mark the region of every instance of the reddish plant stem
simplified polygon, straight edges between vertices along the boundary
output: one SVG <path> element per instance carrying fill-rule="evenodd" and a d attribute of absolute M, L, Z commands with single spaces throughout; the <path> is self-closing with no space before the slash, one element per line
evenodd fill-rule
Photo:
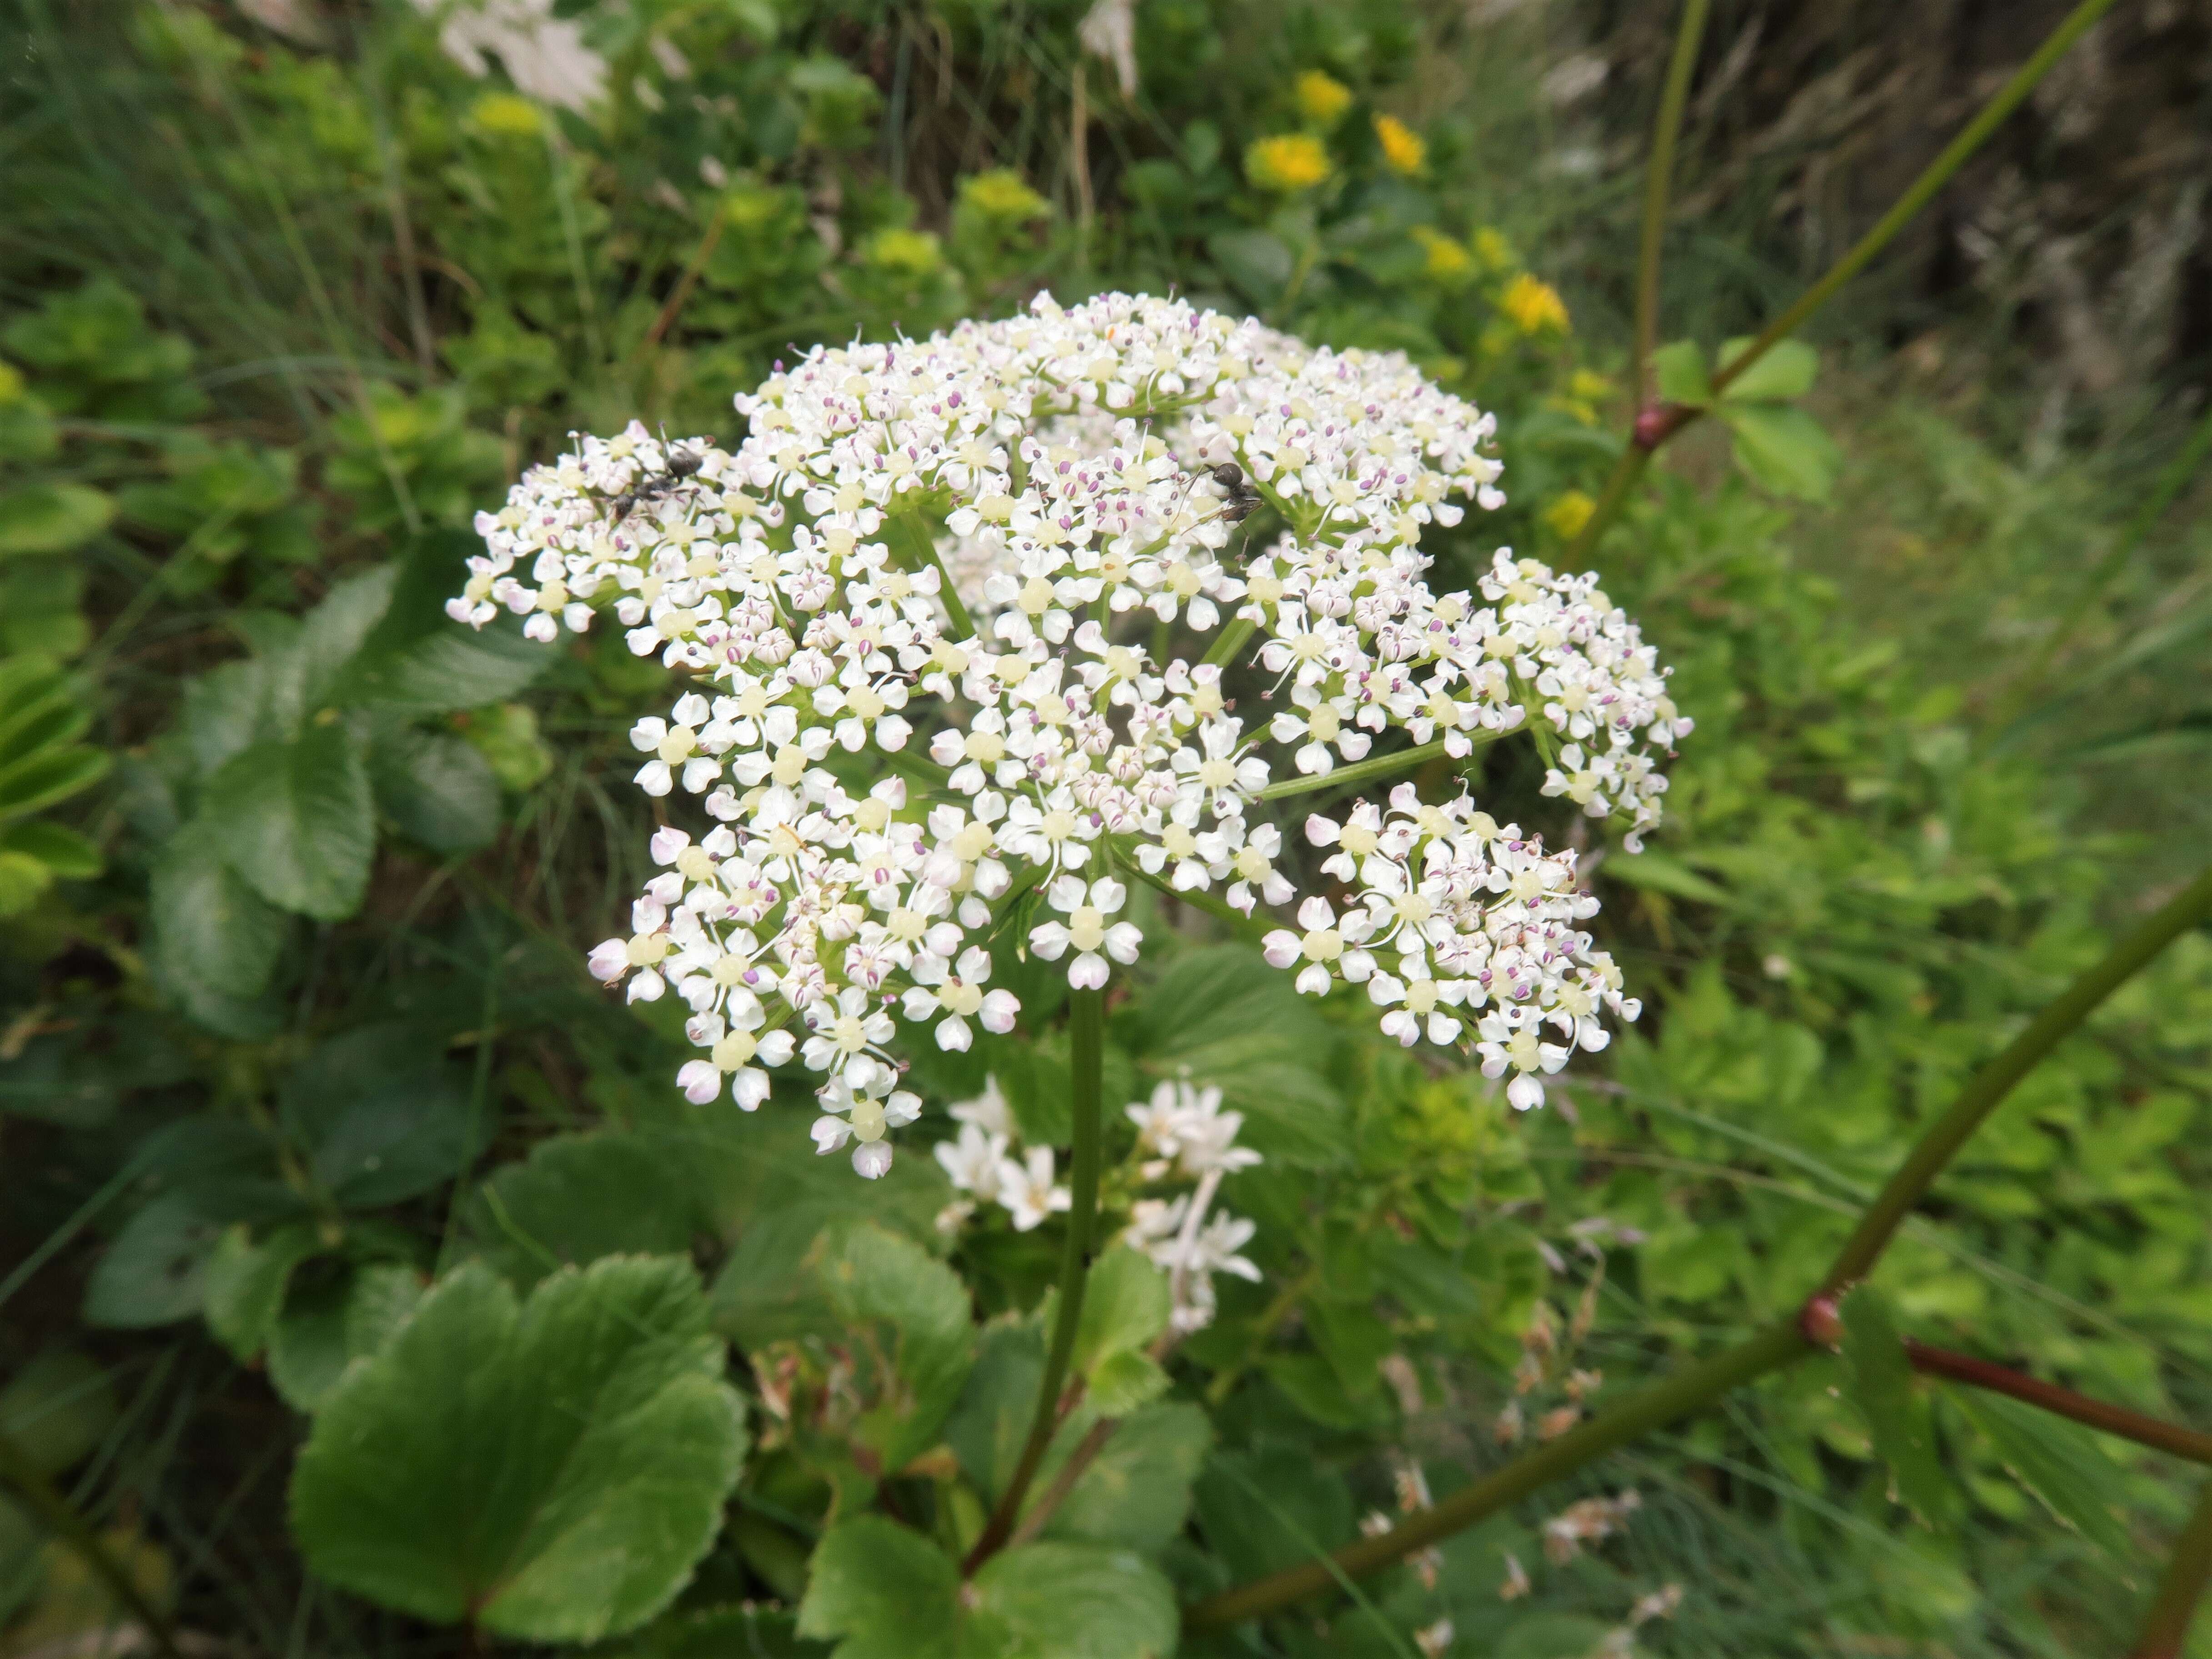
<path fill-rule="evenodd" d="M 2212 1465 L 2212 1436 L 2167 1422 L 2031 1376 L 1996 1363 L 1906 1338 L 1903 1346 L 1915 1370 L 2007 1395 L 2105 1432 L 2198 1463 Z"/>

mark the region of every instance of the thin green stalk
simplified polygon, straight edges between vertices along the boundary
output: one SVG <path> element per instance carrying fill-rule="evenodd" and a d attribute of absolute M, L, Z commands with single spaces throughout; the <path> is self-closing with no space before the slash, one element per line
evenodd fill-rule
<path fill-rule="evenodd" d="M 1255 630 L 1255 624 L 1248 618 L 1237 618 L 1228 624 L 1202 659 L 1202 665 L 1225 665 L 1250 638 Z"/>
<path fill-rule="evenodd" d="M 1798 1359 L 1812 1347 L 1794 1320 L 1769 1328 L 1748 1341 L 1638 1392 L 1612 1409 L 1409 1517 L 1389 1531 L 1339 1550 L 1328 1561 L 1311 1561 L 1200 1601 L 1185 1610 L 1184 1624 L 1192 1629 L 1230 1625 L 1274 1611 L 1333 1584 L 1339 1572 L 1353 1578 L 1372 1572 L 1488 1516 L 1632 1440 L 1695 1413 L 1724 1393 Z"/>
<path fill-rule="evenodd" d="M 975 631 L 969 615 L 935 548 L 933 538 L 918 516 L 910 513 L 891 514 L 893 520 L 902 526 L 918 568 L 933 568 L 939 574 L 940 583 L 939 597 L 945 609 L 956 639 L 973 638 Z"/>
<path fill-rule="evenodd" d="M 2208 867 L 2196 880 L 2154 913 L 2042 1012 L 2006 1049 L 1978 1073 L 1948 1109 L 1923 1135 L 1871 1205 L 1816 1293 L 1828 1296 L 1863 1277 L 1871 1269 L 1903 1221 L 1953 1158 L 2020 1080 L 2115 990 L 2179 936 L 2212 915 L 2212 867 Z"/>
<path fill-rule="evenodd" d="M 2201 1489 L 2197 1505 L 2179 1537 L 2130 1656 L 2131 1659 L 2180 1659 L 2193 1617 L 2209 1580 L 2212 1580 L 2212 1480 Z"/>
<path fill-rule="evenodd" d="M 1635 325 L 1632 376 L 1633 410 L 1642 411 L 1647 400 L 1650 359 L 1656 345 L 1661 252 L 1677 140 L 1689 88 L 1709 12 L 1709 0 L 1685 0 L 1655 126 L 1652 152 L 1647 173 L 1644 209 L 1637 274 Z"/>
<path fill-rule="evenodd" d="M 1919 176 L 1898 201 L 1824 276 L 1764 329 L 1748 349 L 1713 376 L 1712 389 L 1717 394 L 1747 371 L 1776 343 L 1792 334 L 1838 289 L 1868 264 L 1954 175 L 2073 45 L 2113 3 L 2115 0 L 2084 0 Z"/>
<path fill-rule="evenodd" d="M 1061 1399 L 1070 1368 L 1089 1273 L 1092 1263 L 1102 1153 L 1103 992 L 1096 988 L 1073 991 L 1069 1004 L 1073 1122 L 1070 1167 L 1071 1204 L 1057 1288 L 1054 1324 L 1030 1427 L 1019 1460 L 1006 1491 L 963 1568 L 970 1574 L 1006 1544 L 1060 1420 Z"/>
<path fill-rule="evenodd" d="M 1775 344 L 1792 334 L 1844 284 L 1862 270 L 1942 188 L 2089 27 L 2109 10 L 2114 0 L 2084 0 L 1929 165 L 1875 226 L 1819 280 L 1764 329 L 1749 347 L 1712 377 L 1715 395 L 1744 374 Z M 1652 452 L 1700 416 L 1702 410 L 1679 405 L 1646 410 L 1639 400 L 1631 442 L 1597 507 L 1567 551 L 1570 560 L 1585 555 L 1617 519 Z M 1638 358 L 1637 384 L 1641 387 L 1644 363 Z"/>
<path fill-rule="evenodd" d="M 1234 933 L 1255 940 L 1269 930 L 1264 922 L 1240 913 L 1218 896 L 1200 890 L 1177 890 L 1167 878 L 1146 872 L 1139 866 L 1129 862 L 1123 866 L 1138 879 L 1166 896 L 1214 918 Z"/>
<path fill-rule="evenodd" d="M 181 1659 L 171 1622 L 153 1603 L 87 1521 L 10 1437 L 0 1432 L 0 1478 L 17 1491 L 31 1510 L 84 1560 L 115 1597 L 144 1628 L 157 1650 L 167 1659 Z"/>
<path fill-rule="evenodd" d="M 1369 779 L 1402 771 L 1445 751 L 1442 739 L 1336 769 L 1324 774 L 1289 778 L 1270 785 L 1261 791 L 1259 799 L 1272 799 L 1365 781 Z"/>

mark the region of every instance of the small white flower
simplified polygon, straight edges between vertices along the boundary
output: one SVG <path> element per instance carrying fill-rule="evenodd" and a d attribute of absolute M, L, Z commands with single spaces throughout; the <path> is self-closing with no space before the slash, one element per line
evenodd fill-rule
<path fill-rule="evenodd" d="M 1030 948 L 1043 960 L 1056 962 L 1072 948 L 1079 953 L 1069 969 L 1069 983 L 1077 989 L 1097 989 L 1105 985 L 1109 973 L 1107 958 L 1126 964 L 1135 962 L 1142 934 L 1133 923 L 1109 923 L 1107 919 L 1120 910 L 1127 899 L 1126 886 L 1110 878 L 1101 878 L 1086 885 L 1080 878 L 1066 874 L 1055 879 L 1048 891 L 1048 902 L 1068 916 L 1066 923 L 1048 921 L 1033 927 L 1030 935 Z"/>

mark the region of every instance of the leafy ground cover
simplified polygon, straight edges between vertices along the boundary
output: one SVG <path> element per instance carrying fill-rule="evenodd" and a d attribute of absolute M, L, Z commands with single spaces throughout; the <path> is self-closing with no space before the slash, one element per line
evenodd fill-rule
<path fill-rule="evenodd" d="M 1499 416 L 1509 504 L 1439 544 L 1463 574 L 1501 541 L 1557 562 L 1583 534 L 1622 444 L 1634 178 L 1565 153 L 1534 84 L 1554 25 L 1385 3 L 1266 9 L 1153 0 L 1133 9 L 1127 59 L 1075 9 L 602 8 L 473 73 L 409 11 L 25 4 L 0 170 L 0 1312 L 9 1500 L 0 1505 L 0 1621 L 11 1650 L 47 1653 L 115 1621 L 283 1654 L 586 1643 L 630 1653 L 1062 1654 L 2101 1653 L 2123 1650 L 2193 1498 L 2184 1463 L 1891 1365 L 1881 1326 L 2182 1424 L 2212 1417 L 2203 1194 L 2212 941 L 2184 936 L 2021 1085 L 1901 1233 L 1844 1343 L 1367 1580 L 1233 1630 L 1178 1632 L 1179 1607 L 1319 1556 L 1437 1502 L 1674 1368 L 1791 1316 L 1912 1139 L 2030 1016 L 2195 872 L 2205 845 L 2203 433 L 2177 397 L 2091 448 L 2027 459 L 2006 412 L 1856 334 L 1771 357 L 1667 457 L 1587 556 L 1663 652 L 1695 730 L 1674 769 L 1668 829 L 1638 855 L 1590 840 L 1584 863 L 1645 1018 L 1533 1115 L 1472 1070 L 1425 1066 L 1376 1037 L 1365 1006 L 1302 999 L 1233 931 L 1140 888 L 1132 907 L 1174 950 L 1117 984 L 1102 1036 L 1109 1170 L 1138 1162 L 1125 1103 L 1182 1082 L 1218 1088 L 1264 1160 L 1222 1182 L 1255 1230 L 1206 1328 L 1170 1341 L 1163 1277 L 1118 1246 L 1102 1257 L 1076 1353 L 1086 1400 L 1060 1429 L 1009 1548 L 959 1572 L 1012 1478 L 1042 1368 L 1060 1221 L 1000 1205 L 945 1229 L 954 1191 L 927 1156 L 866 1187 L 808 1144 L 799 1085 L 750 1117 L 679 1096 L 680 1014 L 611 999 L 582 969 L 647 871 L 629 725 L 665 680 L 608 629 L 550 653 L 446 619 L 474 513 L 574 428 L 738 432 L 728 398 L 816 342 L 910 335 L 1054 292 L 1170 289 L 1334 345 L 1397 349 Z M 994 1093 L 1020 1141 L 1066 1146 L 1074 1059 L 1056 972 L 1008 957 L 1028 1014 L 1013 1038 L 916 1062 L 931 1139 Z M 1669 295 L 1711 328 L 1658 355 L 1660 392 L 1690 404 L 1787 283 L 1726 264 L 1687 228 Z M 1496 811 L 1577 837 L 1533 763 L 1498 763 L 1479 785 Z"/>

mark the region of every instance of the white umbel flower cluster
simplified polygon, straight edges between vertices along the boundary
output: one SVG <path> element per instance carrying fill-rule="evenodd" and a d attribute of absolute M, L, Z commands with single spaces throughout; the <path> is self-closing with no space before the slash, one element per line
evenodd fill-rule
<path fill-rule="evenodd" d="M 1127 876 L 1222 899 L 1246 914 L 1297 897 L 1261 804 L 1387 753 L 1393 730 L 1455 761 L 1508 732 L 1531 730 L 1549 766 L 1547 788 L 1637 834 L 1659 817 L 1664 755 L 1686 731 L 1651 650 L 1595 583 L 1500 551 L 1474 592 L 1431 592 L 1423 532 L 1498 501 L 1492 418 L 1426 382 L 1401 355 L 1328 350 L 1177 301 L 1112 295 L 911 342 L 818 349 L 736 402 L 750 431 L 735 452 L 629 431 L 532 470 L 478 526 L 486 544 L 450 613 L 479 628 L 505 608 L 545 641 L 611 607 L 631 647 L 690 678 L 671 712 L 634 728 L 647 793 L 700 796 L 710 830 L 662 830 L 630 934 L 593 952 L 593 972 L 645 999 L 674 989 L 693 1009 L 687 1093 L 758 1103 L 769 1066 L 796 1058 L 819 1075 L 823 1151 L 853 1143 L 863 1174 L 889 1168 L 888 1131 L 919 1112 L 895 1058 L 902 1019 L 954 1050 L 1014 1024 L 1016 1000 L 990 983 L 989 939 L 1009 926 L 1079 987 L 1098 987 L 1143 944 L 1125 908 Z M 1572 890 L 1573 861 L 1456 802 L 1424 807 L 1401 789 L 1387 818 L 1364 806 L 1335 828 L 1355 903 L 1344 919 L 1317 898 L 1268 951 L 1309 989 L 1364 981 L 1401 1041 L 1455 1042 L 1473 1024 L 1488 1068 L 1515 1071 L 1516 1103 L 1532 1105 L 1569 1044 L 1602 1042 L 1596 1009 L 1633 1018 L 1616 969 L 1572 925 L 1595 908 Z M 1243 660 L 1272 678 L 1270 717 L 1247 720 L 1224 692 L 1223 665 Z M 1239 564 L 1236 525 L 1263 502 L 1288 529 L 1263 555 Z"/>

